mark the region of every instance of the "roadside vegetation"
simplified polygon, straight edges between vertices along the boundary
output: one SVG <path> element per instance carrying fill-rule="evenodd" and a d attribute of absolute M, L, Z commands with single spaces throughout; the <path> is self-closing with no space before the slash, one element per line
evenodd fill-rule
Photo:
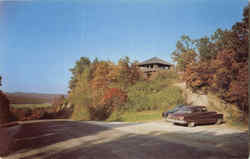
<path fill-rule="evenodd" d="M 16 121 L 34 120 L 45 119 L 65 118 L 67 118 L 71 115 L 72 111 L 71 108 L 66 106 L 67 104 L 67 102 L 64 96 L 58 96 L 53 99 L 52 103 L 36 104 L 11 104 L 10 106 L 11 120 Z"/>
<path fill-rule="evenodd" d="M 10 116 L 9 107 L 10 103 L 6 95 L 1 91 L 0 92 L 0 124 L 2 124 L 6 123 L 10 121 Z M 2 77 L 0 75 L 0 87 L 1 85 L 1 81 Z"/>
<path fill-rule="evenodd" d="M 67 100 L 63 97 L 65 96 L 57 96 L 53 99 L 52 103 L 35 104 L 11 104 L 11 102 L 8 98 L 8 95 L 4 94 L 1 90 L 0 93 L 0 124 L 3 124 L 8 122 L 17 121 L 33 120 L 48 119 L 65 118 L 69 118 L 72 113 L 72 107 L 67 106 Z M 34 99 L 32 97 L 22 99 L 22 98 L 17 96 L 15 97 L 19 99 L 20 99 L 23 103 L 31 103 L 29 102 Z M 35 102 L 37 98 L 37 97 L 34 98 Z M 28 101 L 26 102 L 26 100 L 24 99 L 28 99 Z"/>
<path fill-rule="evenodd" d="M 16 108 L 21 108 L 19 109 L 24 108 L 31 108 L 29 109 L 42 108 L 50 107 L 53 105 L 49 103 L 45 103 L 43 104 L 11 104 L 10 103 L 11 107 Z"/>
<path fill-rule="evenodd" d="M 182 92 L 180 88 L 173 86 L 174 81 L 178 80 L 177 72 L 168 70 L 154 74 L 153 79 L 145 79 L 142 73 L 137 66 L 137 62 L 130 62 L 130 58 L 126 57 L 119 60 L 118 65 L 110 61 L 100 61 L 97 59 L 91 62 L 87 57 L 82 57 L 78 62 L 77 60 L 75 67 L 71 71 L 73 76 L 70 82 L 69 100 L 74 106 L 74 111 L 71 117 L 76 120 L 97 120 L 122 121 L 141 120 L 139 116 L 143 116 L 144 112 L 150 112 L 153 116 L 144 116 L 145 120 L 149 120 L 146 118 L 157 119 L 161 119 L 161 112 L 166 110 L 173 106 L 184 102 L 184 98 L 182 96 Z M 131 118 L 130 116 L 135 116 L 135 118 Z"/>
<path fill-rule="evenodd" d="M 176 49 L 172 54 L 173 60 L 177 63 L 177 67 L 179 71 L 183 72 L 183 78 L 188 88 L 192 89 L 192 91 L 200 93 L 206 93 L 214 94 L 227 104 L 227 108 L 220 103 L 221 109 L 230 109 L 232 114 L 239 112 L 242 120 L 248 121 L 248 55 L 248 48 L 249 44 L 248 42 L 249 24 L 248 20 L 249 16 L 249 5 L 244 10 L 242 20 L 234 24 L 231 29 L 227 29 L 225 30 L 219 29 L 209 37 L 210 36 L 205 36 L 199 39 L 192 39 L 187 35 L 183 35 L 176 45 Z M 236 121 L 237 115 L 232 118 L 232 121 Z M 233 108 L 236 106 L 238 108 L 237 111 Z"/>

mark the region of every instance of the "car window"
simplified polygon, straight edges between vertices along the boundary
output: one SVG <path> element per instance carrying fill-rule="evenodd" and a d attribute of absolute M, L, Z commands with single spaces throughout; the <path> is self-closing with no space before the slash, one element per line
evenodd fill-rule
<path fill-rule="evenodd" d="M 180 109 L 175 113 L 189 113 L 187 114 L 192 113 L 192 110 L 191 109 L 183 108 L 184 109 Z"/>

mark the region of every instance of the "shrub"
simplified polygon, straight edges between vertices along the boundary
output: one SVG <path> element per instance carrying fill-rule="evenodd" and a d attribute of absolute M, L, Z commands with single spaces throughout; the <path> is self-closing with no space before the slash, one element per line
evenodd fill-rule
<path fill-rule="evenodd" d="M 112 113 L 106 121 L 122 121 L 122 111 L 115 110 L 113 113 L 112 111 Z"/>
<path fill-rule="evenodd" d="M 160 71 L 157 73 L 156 80 L 178 80 L 179 79 L 179 75 L 173 70 L 164 70 Z"/>

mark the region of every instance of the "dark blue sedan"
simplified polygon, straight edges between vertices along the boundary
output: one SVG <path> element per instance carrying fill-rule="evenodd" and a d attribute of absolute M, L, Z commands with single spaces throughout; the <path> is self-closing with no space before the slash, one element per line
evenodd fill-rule
<path fill-rule="evenodd" d="M 169 114 L 175 113 L 176 112 L 185 106 L 186 105 L 181 104 L 183 105 L 178 105 L 173 109 L 162 113 L 162 117 L 167 118 Z"/>

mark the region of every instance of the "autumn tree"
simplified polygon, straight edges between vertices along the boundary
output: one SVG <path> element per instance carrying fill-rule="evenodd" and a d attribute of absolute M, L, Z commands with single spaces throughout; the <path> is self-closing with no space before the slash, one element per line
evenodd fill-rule
<path fill-rule="evenodd" d="M 115 109 L 121 109 L 124 104 L 126 103 L 127 99 L 127 94 L 119 88 L 109 88 L 105 90 L 104 95 L 103 95 L 101 100 L 97 103 L 96 107 L 90 107 L 90 112 L 92 121 L 93 120 L 104 120 L 108 118 Z"/>
<path fill-rule="evenodd" d="M 71 70 L 73 75 L 74 80 L 70 82 L 71 89 L 69 93 L 69 100 L 76 106 L 75 109 L 79 110 L 79 111 L 74 111 L 73 116 L 77 116 L 78 112 L 81 110 L 88 116 L 92 119 L 102 119 L 107 117 L 115 109 L 112 109 L 123 102 L 118 102 L 118 98 L 123 99 L 126 90 L 128 86 L 132 85 L 141 78 L 139 70 L 135 62 L 131 63 L 128 57 L 126 57 L 119 60 L 117 65 L 110 61 L 100 61 L 96 58 L 92 63 L 85 58 L 81 58 L 80 61 L 77 61 L 76 66 Z M 117 95 L 117 98 L 114 96 Z M 87 109 L 88 113 L 86 113 Z M 110 96 L 108 95 L 113 94 Z"/>
<path fill-rule="evenodd" d="M 187 86 L 195 90 L 212 91 L 218 95 L 222 99 L 227 102 L 235 104 L 242 110 L 247 113 L 248 111 L 248 44 L 248 37 L 249 29 L 248 16 L 249 6 L 244 9 L 243 17 L 242 21 L 235 23 L 232 27 L 232 29 L 224 30 L 218 29 L 210 38 L 206 37 L 200 39 L 196 41 L 196 50 L 198 51 L 199 59 L 194 63 L 187 65 L 185 74 L 184 75 L 186 82 Z"/>

